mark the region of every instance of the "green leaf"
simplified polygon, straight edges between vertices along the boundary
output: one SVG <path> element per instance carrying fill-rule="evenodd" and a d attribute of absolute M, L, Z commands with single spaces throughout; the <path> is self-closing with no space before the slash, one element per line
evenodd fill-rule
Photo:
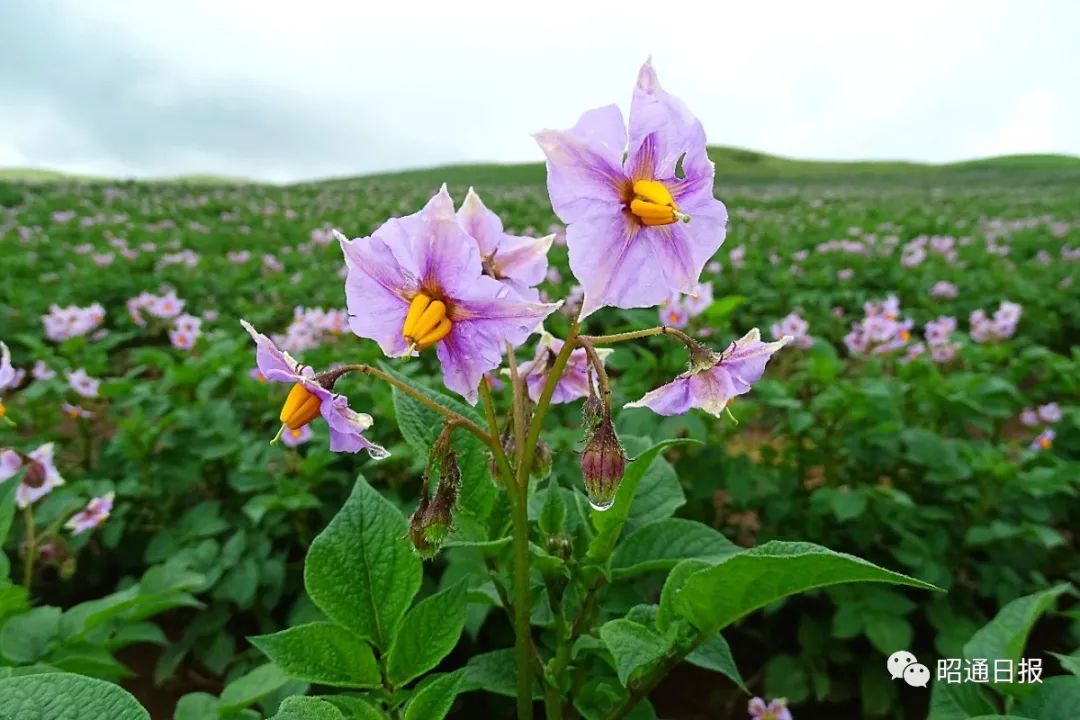
<path fill-rule="evenodd" d="M 1057 658 L 1061 664 L 1063 669 L 1077 676 L 1080 676 L 1080 655 L 1067 655 L 1051 652 L 1050 654 Z"/>
<path fill-rule="evenodd" d="M 689 577 L 711 566 L 709 562 L 697 559 L 690 559 L 678 563 L 669 573 L 662 590 L 656 618 L 656 628 L 662 632 L 666 632 L 671 624 L 680 619 L 676 606 L 676 598 Z"/>
<path fill-rule="evenodd" d="M 388 647 L 402 616 L 419 588 L 422 574 L 421 561 L 405 540 L 406 522 L 398 510 L 361 477 L 357 481 L 350 498 L 323 532 L 313 542 L 308 553 L 304 571 L 305 585 L 312 600 L 327 617 L 381 648 Z"/>
<path fill-rule="evenodd" d="M 437 678 L 423 685 L 413 697 L 405 709 L 404 720 L 443 720 L 450 710 L 464 683 L 465 675 L 465 669 L 454 672 Z"/>
<path fill-rule="evenodd" d="M 550 536 L 563 531 L 567 513 L 566 504 L 562 496 L 562 491 L 559 485 L 551 479 L 544 494 L 544 504 L 538 519 L 539 526 L 544 533 Z"/>
<path fill-rule="evenodd" d="M 1073 720 L 1080 716 L 1080 677 L 1067 675 L 1047 678 L 1041 684 L 1031 685 L 1032 692 L 1013 708 L 1014 712 L 1021 717 L 1030 718 L 1034 720 Z"/>
<path fill-rule="evenodd" d="M 643 625 L 624 618 L 619 618 L 605 623 L 600 629 L 600 637 L 612 655 L 620 682 L 626 687 L 638 673 L 654 665 L 671 647 L 670 641 Z"/>
<path fill-rule="evenodd" d="M 280 704 L 277 714 L 270 720 L 346 720 L 346 717 L 339 708 L 327 701 L 317 698 L 300 696 L 287 698 Z"/>
<path fill-rule="evenodd" d="M 907 576 L 880 568 L 864 560 L 809 543 L 791 543 L 774 541 L 727 558 L 713 567 L 701 571 L 689 577 L 676 599 L 676 610 L 705 633 L 717 632 L 750 612 L 787 596 L 815 588 L 847 582 L 885 582 L 935 590 L 931 585 Z"/>
<path fill-rule="evenodd" d="M 477 690 L 516 698 L 516 663 L 513 649 L 501 649 L 472 656 L 466 665 L 464 685 L 461 689 L 462 692 Z M 540 691 L 536 683 L 533 683 L 533 698 L 541 698 Z"/>
<path fill-rule="evenodd" d="M 244 708 L 280 689 L 289 682 L 288 676 L 278 667 L 271 662 L 254 669 L 245 675 L 234 680 L 225 687 L 220 696 L 220 708 L 224 710 Z"/>
<path fill-rule="evenodd" d="M 20 664 L 31 663 L 45 656 L 55 643 L 59 632 L 61 613 L 59 608 L 48 606 L 41 606 L 12 618 L 0 628 L 0 654 L 12 662 Z"/>
<path fill-rule="evenodd" d="M 744 692 L 750 694 L 732 657 L 730 646 L 721 634 L 717 633 L 704 642 L 686 657 L 686 661 L 699 667 L 718 672 L 731 680 Z"/>
<path fill-rule="evenodd" d="M 589 546 L 588 558 L 601 563 L 609 557 L 621 532 L 629 517 L 638 486 L 662 450 L 675 445 L 697 443 L 687 439 L 673 439 L 654 444 L 636 457 L 627 467 L 622 480 L 616 492 L 615 501 L 610 509 L 603 511 L 592 510 L 591 516 L 596 535 Z"/>
<path fill-rule="evenodd" d="M 64 673 L 51 673 L 8 678 L 0 681 L 0 718 L 15 720 L 150 720 L 150 715 L 131 695 L 117 685 L 101 680 Z"/>
<path fill-rule="evenodd" d="M 389 650 L 387 660 L 387 675 L 392 685 L 401 686 L 434 667 L 453 650 L 459 639 L 464 626 L 466 603 L 465 582 L 460 582 L 443 591 L 424 599 L 408 612 Z"/>
<path fill-rule="evenodd" d="M 174 714 L 174 720 L 215 720 L 218 716 L 218 699 L 214 696 L 204 692 L 188 693 L 179 699 Z"/>
<path fill-rule="evenodd" d="M 317 622 L 287 629 L 281 632 L 249 638 L 250 642 L 291 678 L 305 682 L 344 688 L 360 688 L 375 687 L 381 685 L 381 675 L 372 650 L 368 643 L 335 623 Z"/>
<path fill-rule="evenodd" d="M 631 533 L 616 547 L 610 562 L 612 576 L 617 579 L 652 571 L 673 568 L 681 559 L 701 559 L 715 562 L 742 550 L 713 528 L 693 520 L 678 518 L 666 518 L 643 527 Z"/>
<path fill-rule="evenodd" d="M 386 720 L 387 716 L 367 699 L 362 697 L 339 694 L 319 698 L 337 707 L 348 720 Z"/>

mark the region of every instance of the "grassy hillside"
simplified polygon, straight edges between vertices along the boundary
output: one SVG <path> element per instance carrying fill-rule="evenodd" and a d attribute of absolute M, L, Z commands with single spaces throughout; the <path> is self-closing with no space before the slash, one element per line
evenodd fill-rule
<path fill-rule="evenodd" d="M 809 181 L 893 181 L 905 178 L 911 180 L 996 179 L 1019 172 L 1028 173 L 1031 181 L 1039 183 L 1080 180 L 1080 157 L 1048 154 L 1014 155 L 972 160 L 947 164 L 931 164 L 901 161 L 832 161 L 793 159 L 743 149 L 717 146 L 708 149 L 716 166 L 718 183 Z M 360 179 L 407 181 L 430 185 L 446 182 L 452 185 L 471 185 L 531 186 L 544 184 L 545 171 L 542 163 L 488 164 L 463 164 L 381 173 L 371 175 L 306 181 L 297 185 L 345 183 Z M 115 181 L 105 178 L 71 175 L 54 171 L 23 168 L 0 169 L 0 181 L 18 182 Z M 252 184 L 251 180 L 213 175 L 189 175 L 146 181 L 195 185 L 221 185 Z"/>

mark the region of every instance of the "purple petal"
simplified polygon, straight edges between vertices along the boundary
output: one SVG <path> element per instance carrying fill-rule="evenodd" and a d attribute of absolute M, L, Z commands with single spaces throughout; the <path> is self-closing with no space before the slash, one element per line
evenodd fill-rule
<path fill-rule="evenodd" d="M 495 254 L 499 247 L 504 234 L 502 223 L 498 215 L 488 209 L 471 186 L 466 197 L 456 216 L 463 230 L 477 242 L 481 255 L 487 257 Z"/>
<path fill-rule="evenodd" d="M 686 413 L 693 405 L 693 398 L 688 376 L 681 375 L 671 382 L 653 390 L 647 393 L 637 401 L 628 403 L 623 407 L 646 407 L 661 415 L 668 416 L 680 415 Z"/>
<path fill-rule="evenodd" d="M 553 208 L 562 220 L 568 223 L 599 214 L 610 212 L 616 207 L 621 207 L 628 181 L 622 167 L 623 152 L 626 146 L 626 131 L 622 115 L 617 106 L 610 105 L 588 111 L 582 115 L 575 126 L 567 131 L 545 130 L 534 134 L 537 142 L 547 157 L 548 189 Z"/>
<path fill-rule="evenodd" d="M 319 395 L 322 399 L 320 410 L 330 429 L 330 450 L 334 452 L 345 452 L 354 453 L 365 449 L 373 459 L 381 459 L 390 455 L 385 449 L 363 437 L 362 432 L 372 426 L 374 420 L 368 415 L 354 412 L 348 406 L 348 400 L 344 396 L 327 392 Z"/>
<path fill-rule="evenodd" d="M 409 237 L 422 286 L 439 294 L 457 297 L 471 287 L 473 280 L 482 273 L 479 248 L 457 222 L 451 198 L 444 184 L 439 192 L 433 197 L 419 214 L 423 224 L 418 232 L 413 232 Z M 396 248 L 391 244 L 391 249 L 396 253 Z"/>
<path fill-rule="evenodd" d="M 22 461 L 18 454 L 9 449 L 0 450 L 0 483 L 12 478 L 22 466 Z"/>
<path fill-rule="evenodd" d="M 686 176 L 712 176 L 712 164 L 706 153 L 706 140 L 703 127 L 682 101 L 662 89 L 649 60 L 641 68 L 632 101 L 629 122 L 629 158 L 637 158 L 643 145 L 651 146 L 648 151 L 654 175 L 652 179 L 666 180 L 674 178 L 678 162 L 682 157 L 682 168 Z"/>
<path fill-rule="evenodd" d="M 0 342 L 0 390 L 6 387 L 15 379 L 15 371 L 10 360 L 10 351 L 5 343 Z"/>
<path fill-rule="evenodd" d="M 585 318 L 597 309 L 607 306 L 630 308 L 655 306 L 668 297 L 670 290 L 661 267 L 654 257 L 652 245 L 648 240 L 639 241 L 641 226 L 627 213 L 620 209 L 609 214 L 578 221 L 567 227 L 567 242 L 571 270 L 585 290 L 580 317 Z"/>
<path fill-rule="evenodd" d="M 349 241 L 339 234 L 338 239 L 344 253 L 348 270 L 345 287 L 350 329 L 358 336 L 375 340 L 387 356 L 395 357 L 408 354 L 408 344 L 402 336 L 402 329 L 409 305 L 409 297 L 414 296 L 420 287 L 415 276 L 401 266 L 396 256 L 382 236 L 396 237 L 406 224 L 399 220 L 390 220 L 372 236 L 359 238 Z M 397 238 L 395 246 L 405 253 L 408 247 L 403 238 Z"/>
<path fill-rule="evenodd" d="M 266 379 L 282 382 L 295 382 L 299 377 L 299 365 L 289 354 L 281 350 L 266 336 L 258 332 L 245 320 L 241 319 L 241 324 L 244 328 L 255 341 L 257 346 L 256 359 L 259 370 Z"/>
<path fill-rule="evenodd" d="M 538 238 L 504 235 L 493 258 L 493 262 L 500 278 L 531 288 L 544 281 L 548 267 L 548 259 L 547 254 L 555 238 L 553 234 Z"/>
<path fill-rule="evenodd" d="M 786 335 L 774 342 L 765 343 L 760 340 L 760 332 L 756 327 L 734 343 L 731 349 L 723 353 L 719 366 L 725 369 L 730 375 L 737 394 L 744 394 L 749 391 L 751 384 L 761 378 L 770 357 L 792 340 L 792 336 Z"/>

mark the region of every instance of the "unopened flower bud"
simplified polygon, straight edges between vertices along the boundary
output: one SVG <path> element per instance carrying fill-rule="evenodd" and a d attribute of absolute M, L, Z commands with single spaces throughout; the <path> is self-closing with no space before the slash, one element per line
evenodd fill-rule
<path fill-rule="evenodd" d="M 551 473 L 553 461 L 551 449 L 543 440 L 538 440 L 535 449 L 530 470 L 531 477 L 538 479 L 542 479 L 546 477 Z"/>
<path fill-rule="evenodd" d="M 34 489 L 41 488 L 44 484 L 46 480 L 46 471 L 40 462 L 30 462 L 26 471 L 22 482 L 27 486 Z"/>
<path fill-rule="evenodd" d="M 453 528 L 452 517 L 459 496 L 461 484 L 460 470 L 454 452 L 449 452 L 442 462 L 439 485 L 433 498 L 429 499 L 426 492 L 422 495 L 419 506 L 409 519 L 408 537 L 419 555 L 424 559 L 429 559 L 436 554 Z"/>
<path fill-rule="evenodd" d="M 603 402 L 599 397 L 594 394 L 590 394 L 585 400 L 582 406 L 582 425 L 587 431 L 591 431 L 599 425 L 605 414 L 605 410 Z"/>
<path fill-rule="evenodd" d="M 581 456 L 581 464 L 587 496 L 592 507 L 600 511 L 609 509 L 614 502 L 617 489 L 625 471 L 626 456 L 610 420 L 605 418 L 592 433 Z"/>

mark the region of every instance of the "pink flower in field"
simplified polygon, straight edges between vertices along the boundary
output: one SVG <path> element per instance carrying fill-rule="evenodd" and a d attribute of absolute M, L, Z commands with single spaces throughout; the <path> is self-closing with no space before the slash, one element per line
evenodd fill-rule
<path fill-rule="evenodd" d="M 953 283 L 946 281 L 939 281 L 934 284 L 930 291 L 930 296 L 936 299 L 955 299 L 958 295 L 958 291 L 956 287 Z"/>
<path fill-rule="evenodd" d="M 686 296 L 682 298 L 682 304 L 691 317 L 695 317 L 703 313 L 712 303 L 714 298 L 713 293 L 713 286 L 711 282 L 699 282 L 694 287 Z"/>
<path fill-rule="evenodd" d="M 729 261 L 734 269 L 739 269 L 743 267 L 745 263 L 746 248 L 743 244 L 732 249 L 729 254 Z"/>
<path fill-rule="evenodd" d="M 294 429 L 286 429 L 282 434 L 280 440 L 286 446 L 294 448 L 309 441 L 312 436 L 311 424 Z"/>
<path fill-rule="evenodd" d="M 97 397 L 101 380 L 90 377 L 84 369 L 80 368 L 74 371 L 69 371 L 66 375 L 69 385 L 76 393 L 85 398 L 93 398 Z"/>
<path fill-rule="evenodd" d="M 907 350 L 904 356 L 900 358 L 900 362 L 906 364 L 923 355 L 926 349 L 924 344 L 920 342 L 915 342 L 908 345 Z"/>
<path fill-rule="evenodd" d="M 678 329 L 686 327 L 689 322 L 690 316 L 688 311 L 676 295 L 661 304 L 658 310 L 659 317 L 661 324 Z"/>
<path fill-rule="evenodd" d="M 1020 417 L 1020 422 L 1024 425 L 1030 427 L 1034 427 L 1043 423 L 1037 411 L 1030 408 L 1022 410 Z"/>
<path fill-rule="evenodd" d="M 16 506 L 22 509 L 28 507 L 65 482 L 54 464 L 54 447 L 51 442 L 40 446 L 27 456 L 10 449 L 0 449 L 0 484 L 14 477 L 21 470 L 26 469 L 15 495 Z"/>
<path fill-rule="evenodd" d="M 37 381 L 46 381 L 56 377 L 56 372 L 49 368 L 42 360 L 37 360 L 31 370 L 31 374 Z"/>
<path fill-rule="evenodd" d="M 67 416 L 72 419 L 87 418 L 91 417 L 92 413 L 84 409 L 80 406 L 71 404 L 66 402 L 61 402 L 61 411 Z"/>
<path fill-rule="evenodd" d="M 281 272 L 284 270 L 284 266 L 275 256 L 268 254 L 264 254 L 262 258 L 263 268 L 269 272 Z"/>
<path fill-rule="evenodd" d="M 112 265 L 115 259 L 115 254 L 111 253 L 102 253 L 98 254 L 94 254 L 92 258 L 95 265 L 99 267 L 106 267 Z"/>
<path fill-rule="evenodd" d="M 969 318 L 972 338 L 977 342 L 983 343 L 1006 340 L 1015 334 L 1017 324 L 1022 314 L 1022 305 L 1004 300 L 992 317 L 987 317 L 986 313 L 980 309 L 973 311 Z"/>
<path fill-rule="evenodd" d="M 168 319 L 178 316 L 183 310 L 185 305 L 185 301 L 179 299 L 174 291 L 171 291 L 162 296 L 155 298 L 146 308 L 149 313 L 154 316 L 159 318 Z"/>
<path fill-rule="evenodd" d="M 50 308 L 50 313 L 41 317 L 46 338 L 54 342 L 62 342 L 70 338 L 87 335 L 99 327 L 105 316 L 105 312 L 100 304 L 96 303 L 85 308 L 73 305 L 62 308 L 54 304 Z"/>
<path fill-rule="evenodd" d="M 85 507 L 68 519 L 64 526 L 71 531 L 73 535 L 78 535 L 98 527 L 104 523 L 110 515 L 113 505 L 114 493 L 110 491 L 103 496 L 91 499 Z"/>
<path fill-rule="evenodd" d="M 772 324 L 771 333 L 774 340 L 779 340 L 786 336 L 791 336 L 791 344 L 804 349 L 812 346 L 814 341 L 808 334 L 809 323 L 796 312 L 792 312 L 778 323 Z"/>
<path fill-rule="evenodd" d="M 837 271 L 836 276 L 838 280 L 845 281 L 852 279 L 854 276 L 854 270 L 850 268 L 845 268 Z"/>
<path fill-rule="evenodd" d="M 174 329 L 169 331 L 168 336 L 173 347 L 182 350 L 190 350 L 194 347 L 196 340 L 196 336 L 190 333 Z"/>
<path fill-rule="evenodd" d="M 202 319 L 198 317 L 187 314 L 182 314 L 175 319 L 174 324 L 174 330 L 178 332 L 194 336 L 198 336 L 201 333 Z"/>
<path fill-rule="evenodd" d="M 1057 403 L 1053 402 L 1043 405 L 1038 408 L 1038 417 L 1043 421 L 1051 424 L 1059 422 L 1063 417 L 1061 409 Z"/>
<path fill-rule="evenodd" d="M 915 267 L 921 264 L 925 259 L 927 254 L 925 248 L 918 246 L 913 246 L 909 245 L 904 247 L 901 256 L 901 263 L 904 267 L 909 268 Z"/>
<path fill-rule="evenodd" d="M 767 704 L 761 697 L 755 697 L 749 702 L 748 709 L 750 716 L 753 720 L 793 720 L 793 716 L 788 708 L 784 698 L 775 699 Z"/>
<path fill-rule="evenodd" d="M 231 251 L 227 253 L 227 258 L 230 263 L 237 264 L 244 264 L 251 260 L 252 255 L 250 251 L 246 250 L 241 250 L 239 251 Z"/>
<path fill-rule="evenodd" d="M 720 274 L 722 271 L 722 264 L 717 261 L 711 261 L 706 265 L 706 269 L 709 273 L 716 274 Z"/>
<path fill-rule="evenodd" d="M 1037 452 L 1050 449 L 1056 436 L 1055 430 L 1049 428 L 1042 431 L 1031 443 L 1031 449 Z"/>
<path fill-rule="evenodd" d="M 947 343 L 949 341 L 951 333 L 956 330 L 957 324 L 955 318 L 948 316 L 941 316 L 937 319 L 927 323 L 924 331 L 924 335 L 928 344 L 933 345 L 939 345 Z"/>
<path fill-rule="evenodd" d="M 930 349 L 932 359 L 937 363 L 944 364 L 952 361 L 956 356 L 959 349 L 959 345 L 952 343 L 933 344 Z"/>

